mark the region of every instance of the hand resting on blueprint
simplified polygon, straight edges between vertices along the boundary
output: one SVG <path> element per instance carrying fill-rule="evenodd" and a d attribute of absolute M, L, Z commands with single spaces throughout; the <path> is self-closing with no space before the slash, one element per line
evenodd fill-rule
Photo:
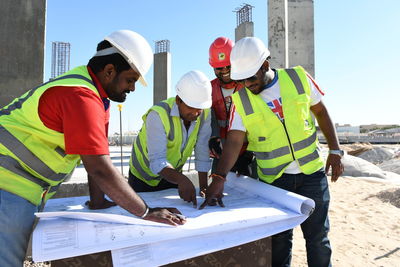
<path fill-rule="evenodd" d="M 161 208 L 157 207 L 155 208 L 149 208 L 149 212 L 148 213 L 143 219 L 156 222 L 164 223 L 176 226 L 178 225 L 182 225 L 186 223 L 186 219 L 177 208 Z"/>
<path fill-rule="evenodd" d="M 91 201 L 89 200 L 85 202 L 85 204 L 89 209 L 94 210 L 101 209 L 105 209 L 111 207 L 116 206 L 116 203 L 105 198 L 103 198 L 101 202 L 102 203 L 96 203 L 95 201 Z"/>

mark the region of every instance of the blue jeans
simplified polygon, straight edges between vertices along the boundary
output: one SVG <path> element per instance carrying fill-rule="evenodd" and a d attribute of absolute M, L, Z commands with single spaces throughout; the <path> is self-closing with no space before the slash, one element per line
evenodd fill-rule
<path fill-rule="evenodd" d="M 23 262 L 25 258 L 27 247 L 32 230 L 35 218 L 34 212 L 38 211 L 38 207 L 26 200 L 16 195 L 0 189 L 0 262 L 0 266 L 7 267 L 23 266 Z"/>
<path fill-rule="evenodd" d="M 310 175 L 300 174 L 284 174 L 278 179 L 274 181 L 271 185 L 311 198 L 315 201 L 315 209 L 311 216 L 300 225 L 306 242 L 307 257 L 308 266 L 312 267 L 327 266 L 331 266 L 331 249 L 329 240 L 327 235 L 329 231 L 329 224 L 328 213 L 330 197 L 327 179 L 325 173 L 322 169 Z M 292 249 L 293 229 L 272 236 L 272 266 L 290 266 L 292 254 Z"/>

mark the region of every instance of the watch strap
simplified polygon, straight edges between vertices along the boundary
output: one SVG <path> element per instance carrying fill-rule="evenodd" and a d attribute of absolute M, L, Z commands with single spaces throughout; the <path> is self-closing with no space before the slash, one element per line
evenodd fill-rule
<path fill-rule="evenodd" d="M 339 149 L 337 150 L 329 150 L 329 154 L 333 154 L 343 156 L 344 155 L 344 151 Z"/>

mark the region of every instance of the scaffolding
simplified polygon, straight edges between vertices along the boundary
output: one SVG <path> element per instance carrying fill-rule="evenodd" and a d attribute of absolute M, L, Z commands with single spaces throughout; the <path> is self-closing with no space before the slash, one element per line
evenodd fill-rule
<path fill-rule="evenodd" d="M 241 5 L 243 6 L 237 8 L 237 9 L 233 11 L 236 12 L 237 24 L 237 26 L 245 22 L 252 22 L 252 8 L 254 8 L 255 7 L 245 3 Z"/>
<path fill-rule="evenodd" d="M 58 76 L 65 73 L 65 72 L 69 71 L 70 67 L 70 43 L 62 42 L 52 42 L 52 60 L 51 71 L 51 75 L 50 79 L 53 79 Z"/>
<path fill-rule="evenodd" d="M 170 41 L 168 40 L 160 40 L 155 42 L 155 52 L 156 54 L 161 53 L 170 52 Z"/>

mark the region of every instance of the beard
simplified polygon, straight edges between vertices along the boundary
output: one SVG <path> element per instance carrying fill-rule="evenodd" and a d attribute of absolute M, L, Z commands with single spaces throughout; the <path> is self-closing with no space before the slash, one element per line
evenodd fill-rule
<path fill-rule="evenodd" d="M 118 88 L 119 80 L 119 75 L 117 75 L 113 80 L 110 85 L 105 88 L 106 91 L 108 95 L 108 98 L 113 101 L 122 103 L 123 102 L 126 100 L 126 95 L 130 93 L 130 91 L 128 90 L 126 90 L 119 92 Z"/>
<path fill-rule="evenodd" d="M 217 77 L 219 80 L 221 84 L 229 84 L 233 82 L 233 80 L 229 77 L 223 77 L 222 75 L 218 75 Z"/>

